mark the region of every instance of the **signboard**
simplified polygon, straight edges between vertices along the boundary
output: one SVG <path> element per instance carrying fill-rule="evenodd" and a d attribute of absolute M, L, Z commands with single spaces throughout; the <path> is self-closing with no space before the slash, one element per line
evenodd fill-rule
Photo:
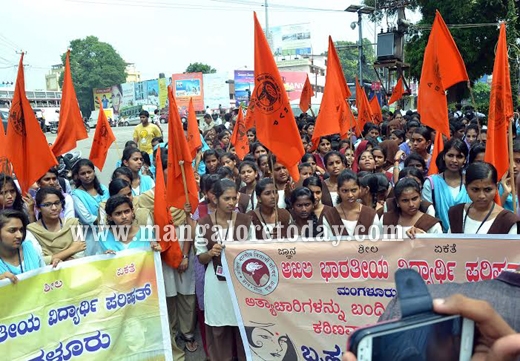
<path fill-rule="evenodd" d="M 208 105 L 210 109 L 219 109 L 219 105 L 224 108 L 229 108 L 230 101 L 229 82 L 229 76 L 225 73 L 216 73 L 212 74 L 203 74 L 204 104 L 207 108 Z"/>
<path fill-rule="evenodd" d="M 520 265 L 520 249 L 511 247 L 512 242 L 519 242 L 513 236 L 473 237 L 451 235 L 442 237 L 400 241 L 343 241 L 335 245 L 330 242 L 287 242 L 269 241 L 261 244 L 250 242 L 226 242 L 223 264 L 248 360 L 265 360 L 262 355 L 277 353 L 280 360 L 341 360 L 341 355 L 345 350 L 348 336 L 358 327 L 376 323 L 392 298 L 396 296 L 394 273 L 399 268 L 411 268 L 417 270 L 427 283 L 474 282 L 496 278 L 501 271 L 516 270 Z"/>
<path fill-rule="evenodd" d="M 5 360 L 124 360 L 172 360 L 171 346 L 160 254 L 141 251 L 126 251 L 111 255 L 94 256 L 62 263 L 57 270 L 51 270 L 50 266 L 20 275 L 18 284 L 14 285 L 7 279 L 0 281 L 0 303 L 10 307 L 0 307 L 0 353 Z"/>
<path fill-rule="evenodd" d="M 293 55 L 310 55 L 312 52 L 311 38 L 310 23 L 287 25 L 275 27 L 271 27 L 270 30 L 271 41 L 273 54 L 276 56 Z"/>
<path fill-rule="evenodd" d="M 254 77 L 254 70 L 235 70 L 234 74 L 235 88 L 235 98 L 238 104 L 243 103 L 248 104 L 250 97 L 251 92 L 253 91 L 255 82 Z"/>
<path fill-rule="evenodd" d="M 304 86 L 307 75 L 307 72 L 291 72 L 281 71 L 280 75 L 284 84 L 284 86 L 290 101 L 297 100 L 301 99 L 301 94 Z"/>
<path fill-rule="evenodd" d="M 175 92 L 176 101 L 179 111 L 188 108 L 190 98 L 192 98 L 194 107 L 196 111 L 202 111 L 205 109 L 204 104 L 203 79 L 203 73 L 188 73 L 184 74 L 172 74 L 172 85 Z"/>

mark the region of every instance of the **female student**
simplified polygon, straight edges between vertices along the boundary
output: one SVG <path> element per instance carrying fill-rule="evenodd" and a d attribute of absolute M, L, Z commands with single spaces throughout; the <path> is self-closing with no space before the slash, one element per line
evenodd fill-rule
<path fill-rule="evenodd" d="M 257 182 L 258 173 L 258 169 L 254 163 L 247 161 L 243 161 L 238 168 L 240 176 L 242 183 L 246 185 L 240 189 L 239 192 L 238 207 L 241 213 L 246 213 L 255 209 L 257 205 L 257 198 L 255 193 L 255 189 Z"/>
<path fill-rule="evenodd" d="M 10 209 L 0 210 L 0 279 L 8 279 L 13 283 L 17 283 L 18 279 L 16 276 L 26 272 L 46 266 L 40 249 L 35 243 L 29 241 L 25 242 L 26 231 L 28 223 L 27 216 L 21 211 Z M 56 259 L 52 266 L 55 268 L 60 261 Z"/>
<path fill-rule="evenodd" d="M 494 201 L 497 190 L 497 172 L 495 167 L 491 164 L 483 162 L 474 162 L 466 169 L 466 189 L 471 202 L 458 204 L 450 208 L 448 213 L 449 225 L 450 226 L 449 233 L 480 234 L 518 234 L 520 219 L 513 213 L 504 209 Z"/>
<path fill-rule="evenodd" d="M 268 152 L 267 148 L 260 143 L 258 142 L 253 142 L 255 143 L 250 143 L 250 151 L 249 153 L 253 155 L 256 161 L 259 157 L 264 154 L 268 154 Z"/>
<path fill-rule="evenodd" d="M 360 189 L 359 198 L 362 204 L 375 210 L 376 211 L 382 207 L 388 196 L 390 185 L 386 176 L 380 173 L 359 172 L 357 176 L 359 180 Z"/>
<path fill-rule="evenodd" d="M 340 153 L 336 151 L 330 151 L 325 155 L 324 160 L 326 167 L 326 169 L 329 174 L 329 178 L 324 181 L 324 183 L 327 187 L 331 197 L 332 203 L 330 206 L 334 206 L 337 205 L 338 199 L 338 186 L 337 181 L 338 177 L 343 170 L 345 170 L 345 157 Z"/>
<path fill-rule="evenodd" d="M 32 206 L 28 205 L 26 206 L 23 198 L 19 190 L 12 177 L 4 173 L 0 173 L 0 210 L 7 209 L 17 210 L 26 214 L 30 221 L 34 216 L 34 201 L 32 201 Z M 31 208 L 32 210 L 32 215 L 28 213 Z M 34 221 L 35 219 L 31 220 Z"/>
<path fill-rule="evenodd" d="M 28 224 L 27 231 L 27 238 L 35 241 L 41 246 L 45 263 L 50 264 L 57 260 L 63 261 L 80 258 L 85 256 L 86 242 L 74 239 L 77 231 L 82 232 L 79 228 L 80 224 L 78 218 L 70 218 L 64 219 L 60 216 L 65 203 L 65 199 L 61 191 L 53 187 L 45 187 L 39 189 L 35 197 L 36 207 L 39 213 L 39 221 Z"/>
<path fill-rule="evenodd" d="M 305 187 L 297 187 L 292 191 L 290 200 L 292 211 L 292 225 L 296 226 L 297 230 L 294 234 L 290 234 L 289 237 L 298 236 L 306 238 L 319 236 L 320 230 L 317 217 L 314 211 L 316 200 L 312 191 Z M 330 226 L 326 220 L 324 220 L 322 229 L 321 228 L 322 235 L 333 235 Z"/>
<path fill-rule="evenodd" d="M 210 150 L 206 150 L 203 154 L 203 161 L 206 167 L 206 173 L 208 174 L 212 174 L 216 173 L 220 165 L 219 162 L 219 154 L 218 152 L 212 149 L 208 149 Z"/>
<path fill-rule="evenodd" d="M 291 220 L 290 213 L 286 210 L 277 207 L 278 195 L 274 182 L 271 178 L 262 178 L 257 184 L 255 190 L 256 198 L 258 201 L 258 206 L 256 209 L 252 210 L 247 213 L 252 218 L 252 222 L 255 231 L 256 239 L 261 240 L 266 239 L 287 238 L 287 230 Z"/>
<path fill-rule="evenodd" d="M 122 163 L 125 167 L 129 168 L 132 172 L 132 191 L 134 195 L 139 195 L 153 188 L 155 184 L 153 180 L 150 176 L 141 174 L 140 172 L 143 166 L 143 157 L 140 150 L 132 147 L 124 148 L 122 159 Z"/>
<path fill-rule="evenodd" d="M 468 153 L 468 148 L 464 142 L 456 138 L 452 138 L 445 144 L 445 148 L 441 154 L 441 173 L 428 177 L 424 184 L 422 192 L 423 199 L 433 204 L 436 212 L 435 217 L 441 220 L 444 233 L 449 229 L 448 211 L 452 206 L 471 201 L 464 185 L 464 177 L 462 172 L 465 164 Z"/>
<path fill-rule="evenodd" d="M 239 179 L 238 161 L 237 157 L 231 153 L 229 152 L 225 152 L 227 153 L 223 153 L 220 157 L 220 162 L 221 166 L 225 166 L 231 170 L 235 179 Z"/>
<path fill-rule="evenodd" d="M 430 149 L 432 142 L 431 132 L 428 128 L 424 127 L 417 127 L 413 132 L 411 137 L 412 151 L 420 155 L 424 160 L 426 164 L 426 169 L 429 169 L 429 165 L 431 161 Z"/>
<path fill-rule="evenodd" d="M 152 190 L 146 192 L 146 193 L 139 196 L 134 196 L 131 188 L 131 184 L 121 178 L 116 178 L 110 182 L 108 189 L 110 197 L 117 195 L 125 196 L 129 198 L 134 205 L 135 219 L 138 225 L 153 225 L 153 215 L 151 210 L 143 207 L 139 207 L 139 199 L 142 197 L 146 198 L 149 193 L 154 191 Z M 107 221 L 105 210 L 106 202 L 101 202 L 100 204 L 98 222 L 99 225 L 105 225 Z"/>
<path fill-rule="evenodd" d="M 309 163 L 312 167 L 313 171 L 313 175 L 318 176 L 323 176 L 321 175 L 325 174 L 325 170 L 317 166 L 315 159 L 313 155 L 309 153 L 305 153 L 301 160 L 301 163 Z"/>
<path fill-rule="evenodd" d="M 246 241 L 252 239 L 251 224 L 251 218 L 247 215 L 234 212 L 238 194 L 235 183 L 229 180 L 225 179 L 214 184 L 213 190 L 217 205 L 214 213 L 199 219 L 196 231 L 195 243 L 197 256 L 200 262 L 206 266 L 204 297 L 206 301 L 204 306 L 206 327 L 206 335 L 209 355 L 212 360 L 233 360 L 233 348 L 236 347 L 236 357 L 241 361 L 246 359 L 236 317 L 233 308 L 230 295 L 223 272 L 220 256 L 225 242 L 240 241 Z"/>
<path fill-rule="evenodd" d="M 118 195 L 109 198 L 106 204 L 106 211 L 109 228 L 106 240 L 99 242 L 100 249 L 100 253 L 113 253 L 124 250 L 141 248 L 146 250 L 151 249 L 155 251 L 161 251 L 160 247 L 155 241 L 155 237 L 152 230 L 146 227 L 142 227 L 134 223 L 135 215 L 132 202 L 128 197 Z"/>
<path fill-rule="evenodd" d="M 346 234 L 351 236 L 356 235 L 368 235 L 372 227 L 378 227 L 380 231 L 380 223 L 378 218 L 374 209 L 366 206 L 358 202 L 361 191 L 360 183 L 356 174 L 348 170 L 343 171 L 338 179 L 338 187 L 339 203 L 336 207 L 341 219 Z"/>
<path fill-rule="evenodd" d="M 330 152 L 332 150 L 331 145 L 331 137 L 329 136 L 325 136 L 320 138 L 318 144 L 316 153 L 314 153 L 314 156 L 317 167 L 321 168 L 322 169 L 326 169 L 326 163 L 324 158 L 326 154 Z"/>
<path fill-rule="evenodd" d="M 376 171 L 376 167 L 377 167 L 373 151 L 376 150 L 376 153 L 380 153 L 382 158 L 383 157 L 380 149 L 378 148 L 374 148 L 371 150 L 366 150 L 361 153 L 357 159 L 357 162 L 359 171 L 371 172 L 372 173 Z"/>
<path fill-rule="evenodd" d="M 383 229 L 386 234 L 398 234 L 400 239 L 405 234 L 414 239 L 415 235 L 421 233 L 443 233 L 440 220 L 432 216 L 421 211 L 421 186 L 415 179 L 406 177 L 399 180 L 394 188 L 395 202 L 394 206 L 391 211 L 384 213 L 381 219 L 383 225 Z"/>

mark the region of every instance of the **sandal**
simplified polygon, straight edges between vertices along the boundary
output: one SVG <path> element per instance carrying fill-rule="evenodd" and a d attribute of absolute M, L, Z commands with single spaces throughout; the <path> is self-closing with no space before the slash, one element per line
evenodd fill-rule
<path fill-rule="evenodd" d="M 180 338 L 185 342 L 185 346 L 186 350 L 192 353 L 198 350 L 198 344 L 194 337 L 195 336 L 187 337 L 185 335 L 179 334 Z"/>

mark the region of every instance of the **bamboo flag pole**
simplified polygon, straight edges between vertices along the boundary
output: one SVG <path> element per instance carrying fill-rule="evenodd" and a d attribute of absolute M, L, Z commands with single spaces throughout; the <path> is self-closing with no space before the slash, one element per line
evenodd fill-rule
<path fill-rule="evenodd" d="M 513 210 L 514 214 L 517 214 L 517 210 L 516 187 L 516 180 L 514 177 L 514 168 L 513 145 L 513 129 L 512 124 L 513 120 L 509 120 L 509 130 L 508 134 L 509 142 L 509 173 L 511 185 L 511 191 L 513 202 Z"/>
<path fill-rule="evenodd" d="M 271 177 L 273 180 L 276 192 L 278 193 L 278 189 L 276 183 L 276 181 L 274 175 L 274 167 L 273 154 L 270 154 L 269 157 L 271 168 Z M 274 209 L 275 211 L 275 227 L 277 226 L 279 217 L 278 216 L 278 204 L 276 204 Z M 284 190 L 284 197 L 285 195 L 285 188 Z M 258 204 L 258 199 L 257 202 Z"/>
<path fill-rule="evenodd" d="M 179 163 L 181 170 L 182 177 L 184 190 L 186 199 L 186 203 L 190 203 L 186 177 L 185 170 L 183 166 L 184 164 L 184 160 L 180 160 Z"/>

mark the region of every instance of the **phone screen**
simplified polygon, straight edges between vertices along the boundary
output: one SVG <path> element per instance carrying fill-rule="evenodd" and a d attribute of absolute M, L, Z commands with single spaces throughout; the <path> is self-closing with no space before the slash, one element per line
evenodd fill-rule
<path fill-rule="evenodd" d="M 389 331 L 378 334 L 374 334 L 372 340 L 372 361 L 436 361 L 440 360 L 447 361 L 458 361 L 460 355 L 462 331 L 463 325 L 462 318 L 457 317 L 455 318 L 447 318 L 440 319 L 433 323 L 413 325 L 401 329 L 397 332 L 393 331 Z"/>

